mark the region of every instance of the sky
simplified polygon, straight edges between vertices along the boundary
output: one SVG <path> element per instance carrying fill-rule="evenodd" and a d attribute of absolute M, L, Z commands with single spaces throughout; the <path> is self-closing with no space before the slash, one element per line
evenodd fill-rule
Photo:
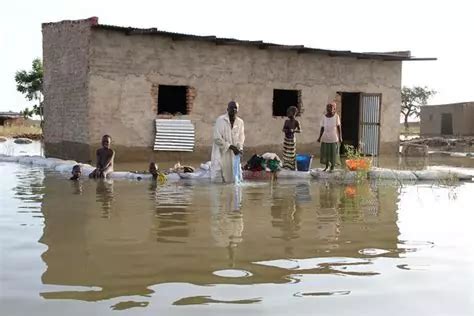
<path fill-rule="evenodd" d="M 430 105 L 455 102 L 474 101 L 474 59 L 472 55 L 474 49 L 472 16 L 474 1 L 462 0 L 438 1 L 410 0 L 386 1 L 361 0 L 301 1 L 259 0 L 220 1 L 200 0 L 188 1 L 174 0 L 162 1 L 84 0 L 78 1 L 56 0 L 24 0 L 19 1 L 2 1 L 0 9 L 0 90 L 2 97 L 0 101 L 0 111 L 20 111 L 29 105 L 23 96 L 17 92 L 14 77 L 16 70 L 31 68 L 31 61 L 36 57 L 42 57 L 42 44 L 41 23 L 98 16 L 100 24 L 106 24 L 144 28 L 156 27 L 160 30 L 201 35 L 213 35 L 248 40 L 261 40 L 272 43 L 302 45 L 315 48 L 368 52 L 410 50 L 415 57 L 437 57 L 438 61 L 412 61 L 403 63 L 402 84 L 406 86 L 426 86 L 438 92 L 430 101 Z"/>

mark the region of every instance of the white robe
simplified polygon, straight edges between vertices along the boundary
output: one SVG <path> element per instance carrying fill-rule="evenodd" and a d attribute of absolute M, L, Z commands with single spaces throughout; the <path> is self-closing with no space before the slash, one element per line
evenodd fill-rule
<path fill-rule="evenodd" d="M 230 183 L 234 182 L 233 166 L 234 152 L 228 148 L 231 144 L 242 150 L 245 138 L 244 131 L 244 124 L 243 120 L 236 116 L 232 129 L 228 114 L 225 114 L 218 117 L 214 126 L 213 139 L 213 145 L 211 157 L 211 181 Z"/>

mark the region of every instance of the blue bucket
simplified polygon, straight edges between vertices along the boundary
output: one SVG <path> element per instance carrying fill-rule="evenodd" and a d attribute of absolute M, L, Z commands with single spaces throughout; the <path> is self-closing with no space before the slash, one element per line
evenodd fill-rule
<path fill-rule="evenodd" d="M 312 155 L 306 154 L 298 154 L 297 153 L 296 158 L 297 171 L 309 171 L 311 167 L 312 159 Z"/>

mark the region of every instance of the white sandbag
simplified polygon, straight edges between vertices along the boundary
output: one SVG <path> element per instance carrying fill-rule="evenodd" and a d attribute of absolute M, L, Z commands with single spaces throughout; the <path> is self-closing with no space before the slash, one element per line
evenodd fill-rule
<path fill-rule="evenodd" d="M 71 173 L 72 169 L 74 165 L 79 164 L 75 161 L 70 160 L 66 160 L 59 164 L 54 167 L 54 171 L 55 170 L 62 173 Z"/>
<path fill-rule="evenodd" d="M 0 161 L 5 162 L 18 162 L 18 161 L 20 157 L 16 156 L 2 155 L 0 155 Z"/>
<path fill-rule="evenodd" d="M 167 179 L 167 181 L 176 181 L 181 179 L 179 175 L 176 173 L 171 173 L 166 175 Z"/>
<path fill-rule="evenodd" d="M 463 158 L 468 156 L 468 154 L 467 153 L 455 152 L 453 153 L 451 153 L 450 156 L 452 157 L 456 157 Z"/>
<path fill-rule="evenodd" d="M 317 179 L 321 178 L 321 174 L 322 170 L 320 169 L 318 169 L 314 168 L 316 169 L 311 169 L 310 172 L 311 176 L 316 179 Z"/>
<path fill-rule="evenodd" d="M 152 177 L 152 175 L 151 174 L 147 174 L 139 173 L 130 172 L 127 177 L 127 179 L 134 180 L 140 180 L 151 179 Z"/>
<path fill-rule="evenodd" d="M 431 166 L 427 168 L 429 169 L 427 170 L 437 170 L 454 173 L 454 174 L 460 178 L 464 179 L 468 179 L 470 177 L 474 177 L 474 169 L 472 168 L 455 167 L 449 166 Z"/>
<path fill-rule="evenodd" d="M 315 168 L 317 169 L 312 169 L 310 172 L 312 177 L 318 179 L 322 180 L 326 180 L 342 182 L 354 182 L 358 180 L 358 176 L 357 172 L 344 170 L 333 170 L 332 172 L 324 171 L 320 168 Z"/>
<path fill-rule="evenodd" d="M 368 177 L 369 179 L 378 180 L 386 180 L 407 181 L 415 181 L 418 179 L 415 174 L 411 171 L 405 170 L 396 170 L 381 168 L 374 168 L 368 172 Z"/>
<path fill-rule="evenodd" d="M 281 169 L 282 170 L 278 171 L 276 175 L 277 179 L 307 179 L 311 178 L 311 174 L 310 171 L 295 171 L 291 170 Z"/>
<path fill-rule="evenodd" d="M 472 175 L 460 173 L 461 172 L 456 172 L 436 170 L 422 170 L 420 171 L 416 171 L 414 172 L 418 179 L 418 180 L 425 181 L 448 180 L 472 180 Z"/>
<path fill-rule="evenodd" d="M 195 172 L 189 173 L 180 173 L 178 174 L 181 179 L 201 180 L 209 179 L 211 178 L 211 174 L 210 170 L 206 170 L 200 169 Z"/>
<path fill-rule="evenodd" d="M 126 179 L 130 177 L 131 177 L 130 172 L 124 171 L 115 171 L 108 174 L 108 178 L 113 179 Z"/>
<path fill-rule="evenodd" d="M 96 168 L 88 164 L 80 164 L 81 168 L 82 176 L 84 177 L 88 177 L 95 169 Z M 72 169 L 71 170 L 72 172 Z"/>
<path fill-rule="evenodd" d="M 203 163 L 200 165 L 200 169 L 207 170 L 205 171 L 210 170 L 211 162 L 212 161 L 207 161 L 209 162 Z"/>
<path fill-rule="evenodd" d="M 42 166 L 49 168 L 53 168 L 53 169 L 58 165 L 63 163 L 63 160 L 55 158 L 45 158 L 45 159 L 38 163 Z"/>
<path fill-rule="evenodd" d="M 453 175 L 459 180 L 470 181 L 474 179 L 473 175 L 465 173 L 459 172 L 449 172 Z"/>
<path fill-rule="evenodd" d="M 381 168 L 372 168 L 372 169 L 368 171 L 368 176 L 370 179 L 379 180 L 377 179 L 386 180 L 396 180 L 396 176 L 393 170 L 389 169 Z"/>
<path fill-rule="evenodd" d="M 394 170 L 397 180 L 406 181 L 415 181 L 418 179 L 414 172 L 413 171 L 405 170 Z"/>
<path fill-rule="evenodd" d="M 38 157 L 34 156 L 21 156 L 20 158 L 19 156 L 18 162 L 22 164 L 33 164 L 34 161 L 37 160 Z"/>
<path fill-rule="evenodd" d="M 150 180 L 152 179 L 152 175 L 150 174 L 137 174 L 135 178 L 135 180 Z"/>

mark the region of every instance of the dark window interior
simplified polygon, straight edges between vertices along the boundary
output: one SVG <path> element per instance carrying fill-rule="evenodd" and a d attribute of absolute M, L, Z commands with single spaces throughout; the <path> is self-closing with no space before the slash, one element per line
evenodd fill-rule
<path fill-rule="evenodd" d="M 186 103 L 187 87 L 185 86 L 163 85 L 159 85 L 158 96 L 158 114 L 183 114 L 183 115 L 187 114 L 187 101 Z"/>
<path fill-rule="evenodd" d="M 286 116 L 288 107 L 293 106 L 300 108 L 299 104 L 298 95 L 298 90 L 293 90 L 273 89 L 273 116 Z"/>

